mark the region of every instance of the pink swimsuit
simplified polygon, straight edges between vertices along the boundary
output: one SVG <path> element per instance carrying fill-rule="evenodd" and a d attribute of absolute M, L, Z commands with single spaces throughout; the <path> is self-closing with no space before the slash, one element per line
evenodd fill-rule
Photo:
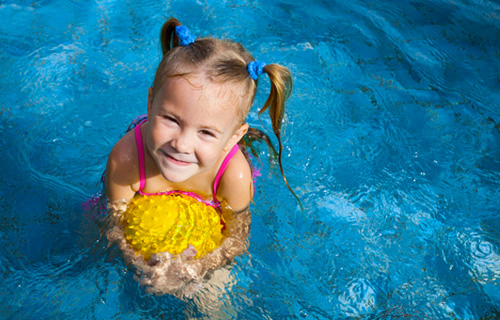
<path fill-rule="evenodd" d="M 228 154 L 224 159 L 217 173 L 214 181 L 213 190 L 213 201 L 208 201 L 204 200 L 194 192 L 179 191 L 175 190 L 165 192 L 155 193 L 146 193 L 142 191 L 145 186 L 145 163 L 144 146 L 141 132 L 140 128 L 142 124 L 148 120 L 146 119 L 141 122 L 135 126 L 134 131 L 138 150 L 140 181 L 139 193 L 142 195 L 157 195 L 182 194 L 190 196 L 206 204 L 215 208 L 220 208 L 220 203 L 217 199 L 216 196 L 219 183 L 228 165 L 232 158 L 237 152 L 239 148 L 237 144 L 232 148 Z"/>

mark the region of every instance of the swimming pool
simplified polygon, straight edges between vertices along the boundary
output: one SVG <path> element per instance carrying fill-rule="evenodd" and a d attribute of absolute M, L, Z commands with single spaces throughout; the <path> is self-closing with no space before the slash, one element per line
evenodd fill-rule
<path fill-rule="evenodd" d="M 270 168 L 264 147 L 253 212 L 249 254 L 239 257 L 232 271 L 234 279 L 226 297 L 228 317 L 238 319 L 394 319 L 475 319 L 500 317 L 500 5 L 493 1 L 307 1 L 179 1 L 18 1 L 0 1 L 0 68 L 1 198 L 2 217 L 0 225 L 1 318 L 11 319 L 150 319 L 182 319 L 187 316 L 204 316 L 192 302 L 148 295 L 137 285 L 115 249 L 109 248 L 94 221 L 84 214 L 81 204 L 99 189 L 99 181 L 109 151 L 135 115 L 145 112 L 147 95 L 159 57 L 158 34 L 166 16 L 175 15 L 196 34 L 230 38 L 241 42 L 261 61 L 284 63 L 294 74 L 295 90 L 288 104 L 284 164 L 289 180 L 306 207 L 302 213 L 282 182 L 276 167 Z M 271 132 L 267 119 L 257 120 L 257 106 L 264 104 L 264 80 L 249 118 L 250 124 Z"/>

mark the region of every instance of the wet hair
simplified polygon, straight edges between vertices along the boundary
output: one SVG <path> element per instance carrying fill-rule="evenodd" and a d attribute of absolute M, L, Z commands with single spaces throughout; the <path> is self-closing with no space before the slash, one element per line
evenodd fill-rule
<path fill-rule="evenodd" d="M 180 45 L 175 29 L 182 24 L 175 18 L 170 18 L 164 24 L 161 30 L 160 38 L 163 57 L 158 67 L 154 80 L 152 97 L 159 91 L 168 77 L 185 76 L 192 74 L 201 74 L 211 81 L 218 83 L 227 83 L 237 85 L 240 89 L 240 105 L 237 110 L 241 123 L 243 123 L 253 103 L 257 89 L 258 81 L 252 79 L 247 68 L 248 63 L 256 59 L 240 44 L 234 41 L 217 39 L 209 37 L 199 38 L 188 45 Z M 263 70 L 269 77 L 271 86 L 270 93 L 264 105 L 260 111 L 259 115 L 268 110 L 271 119 L 273 131 L 278 141 L 278 158 L 280 169 L 286 184 L 292 193 L 296 196 L 288 184 L 282 167 L 281 158 L 282 151 L 281 130 L 285 107 L 285 101 L 289 98 L 292 88 L 292 75 L 286 67 L 276 64 L 267 64 Z M 249 136 L 256 130 L 249 130 Z"/>

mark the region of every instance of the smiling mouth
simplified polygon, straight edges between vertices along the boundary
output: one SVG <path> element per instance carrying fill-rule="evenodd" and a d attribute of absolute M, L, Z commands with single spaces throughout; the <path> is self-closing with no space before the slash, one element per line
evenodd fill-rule
<path fill-rule="evenodd" d="M 178 160 L 169 155 L 170 154 L 164 153 L 166 157 L 169 161 L 170 162 L 178 166 L 187 166 L 191 164 L 191 162 L 189 162 Z"/>

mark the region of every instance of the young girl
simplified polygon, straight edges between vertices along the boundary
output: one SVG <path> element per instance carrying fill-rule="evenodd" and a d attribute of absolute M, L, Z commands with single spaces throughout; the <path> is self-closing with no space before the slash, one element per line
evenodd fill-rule
<path fill-rule="evenodd" d="M 150 261 L 145 261 L 128 246 L 119 227 L 114 227 L 108 234 L 109 239 L 118 243 L 127 261 L 135 265 L 141 274 L 139 281 L 148 286 L 151 292 L 184 295 L 196 289 L 207 272 L 214 271 L 246 250 L 250 219 L 249 207 L 254 192 L 251 166 L 238 144 L 248 131 L 249 127 L 245 120 L 254 99 L 259 75 L 266 73 L 270 78 L 271 92 L 261 111 L 269 110 L 273 128 L 279 142 L 279 155 L 281 156 L 280 129 L 284 111 L 284 102 L 289 96 L 292 84 L 290 73 L 286 68 L 276 64 L 265 65 L 256 61 L 240 44 L 230 41 L 207 38 L 196 39 L 177 19 L 171 18 L 163 25 L 160 36 L 163 58 L 156 72 L 153 87 L 149 88 L 147 107 L 147 120 L 142 122 L 118 141 L 110 153 L 106 170 L 105 189 L 112 215 L 118 222 L 128 202 L 138 194 L 148 195 L 178 193 L 188 194 L 209 205 L 232 212 L 233 218 L 228 223 L 229 235 L 218 248 L 199 259 L 190 259 L 193 255 L 190 247 L 179 257 L 174 258 L 168 253 L 153 255 Z"/>

